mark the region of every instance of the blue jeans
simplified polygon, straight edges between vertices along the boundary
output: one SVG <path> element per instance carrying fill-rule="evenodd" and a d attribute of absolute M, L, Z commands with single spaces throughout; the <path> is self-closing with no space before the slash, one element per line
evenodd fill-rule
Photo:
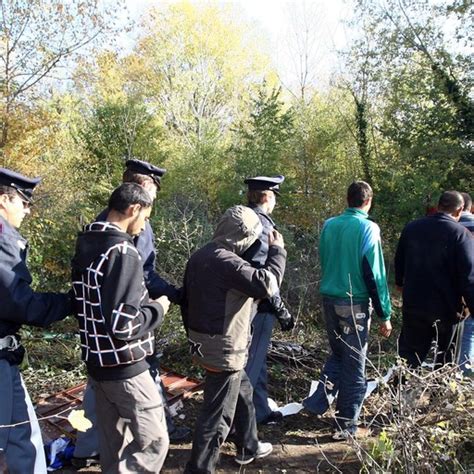
<path fill-rule="evenodd" d="M 474 319 L 471 314 L 464 322 L 464 327 L 462 340 L 461 345 L 460 367 L 466 375 L 473 375 L 474 373 L 473 367 L 474 363 Z M 470 362 L 470 368 L 466 367 L 468 362 Z"/>
<path fill-rule="evenodd" d="M 309 411 L 315 414 L 323 414 L 328 410 L 331 399 L 337 396 L 336 409 L 336 420 L 337 428 L 355 433 L 357 429 L 357 423 L 366 391 L 365 366 L 371 309 L 369 301 L 351 303 L 350 299 L 340 299 L 323 297 L 323 311 L 326 322 L 326 327 L 331 353 L 323 369 L 317 389 L 313 395 L 303 400 L 303 406 Z"/>

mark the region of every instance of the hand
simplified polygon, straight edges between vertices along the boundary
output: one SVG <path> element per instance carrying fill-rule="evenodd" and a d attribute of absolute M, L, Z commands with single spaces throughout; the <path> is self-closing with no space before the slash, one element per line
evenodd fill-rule
<path fill-rule="evenodd" d="M 285 309 L 286 313 L 286 318 L 280 317 L 278 319 L 281 329 L 283 332 L 291 331 L 295 326 L 295 322 L 293 316 Z"/>
<path fill-rule="evenodd" d="M 162 307 L 165 315 L 168 312 L 170 304 L 170 302 L 167 296 L 160 296 L 160 297 L 154 300 L 154 302 L 159 303 Z"/>
<path fill-rule="evenodd" d="M 269 246 L 277 246 L 283 248 L 284 248 L 284 242 L 283 237 L 278 231 L 274 230 L 269 234 Z"/>
<path fill-rule="evenodd" d="M 388 321 L 384 321 L 380 322 L 379 328 L 379 332 L 383 337 L 388 338 L 390 335 L 392 331 L 392 326 L 390 320 L 386 320 Z"/>
<path fill-rule="evenodd" d="M 280 323 L 281 329 L 283 332 L 287 331 L 291 331 L 295 326 L 295 321 L 293 317 L 288 310 L 279 294 L 265 300 L 270 307 L 270 312 L 272 312 Z"/>

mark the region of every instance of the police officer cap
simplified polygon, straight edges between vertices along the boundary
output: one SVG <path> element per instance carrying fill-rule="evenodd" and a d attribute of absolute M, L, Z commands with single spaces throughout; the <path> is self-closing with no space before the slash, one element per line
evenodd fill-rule
<path fill-rule="evenodd" d="M 29 178 L 11 170 L 4 168 L 0 168 L 0 185 L 7 186 L 15 189 L 22 198 L 28 202 L 31 202 L 32 198 L 32 194 L 35 187 L 41 180 L 41 178 Z"/>
<path fill-rule="evenodd" d="M 160 181 L 162 176 L 166 173 L 166 169 L 160 168 L 149 163 L 138 159 L 130 159 L 126 161 L 126 168 L 133 172 L 150 176 L 154 180 L 158 187 L 160 187 Z"/>
<path fill-rule="evenodd" d="M 244 183 L 248 185 L 249 191 L 259 191 L 270 190 L 279 195 L 279 187 L 283 182 L 285 178 L 281 175 L 277 176 L 268 177 L 264 176 L 261 176 L 250 178 L 245 179 Z"/>

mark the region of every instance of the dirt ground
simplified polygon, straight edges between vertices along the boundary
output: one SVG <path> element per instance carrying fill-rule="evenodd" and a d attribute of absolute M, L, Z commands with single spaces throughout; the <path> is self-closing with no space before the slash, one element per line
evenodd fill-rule
<path fill-rule="evenodd" d="M 263 441 L 272 442 L 274 450 L 268 457 L 254 462 L 246 466 L 238 466 L 233 459 L 235 455 L 235 446 L 230 442 L 224 444 L 218 466 L 217 473 L 300 473 L 333 472 L 355 473 L 359 472 L 360 464 L 350 445 L 345 442 L 333 442 L 331 438 L 331 424 L 330 419 L 319 419 L 309 414 L 302 412 L 296 415 L 285 417 L 283 421 L 277 425 L 259 426 L 259 438 Z M 179 444 L 172 444 L 162 471 L 169 474 L 182 473 L 190 455 L 191 442 Z M 185 420 L 178 420 L 176 424 L 185 424 L 192 427 L 200 405 L 199 395 L 196 399 L 187 400 L 181 413 L 185 415 Z M 66 468 L 57 472 L 72 474 L 78 472 L 101 472 L 99 467 L 92 467 L 87 469 L 76 470 L 72 468 Z"/>

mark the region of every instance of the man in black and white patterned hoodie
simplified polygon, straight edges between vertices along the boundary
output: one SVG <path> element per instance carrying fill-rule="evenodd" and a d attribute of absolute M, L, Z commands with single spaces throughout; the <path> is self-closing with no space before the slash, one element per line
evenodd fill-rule
<path fill-rule="evenodd" d="M 146 359 L 154 350 L 154 329 L 161 324 L 169 305 L 169 299 L 165 296 L 150 301 L 143 277 L 143 264 L 132 238 L 142 231 L 150 214 L 153 201 L 148 192 L 141 186 L 135 183 L 124 183 L 113 192 L 110 198 L 106 220 L 89 224 L 78 236 L 75 255 L 72 262 L 72 280 L 75 297 L 75 313 L 79 321 L 81 342 L 82 358 L 86 364 L 90 383 L 94 386 L 96 395 L 101 467 L 103 472 L 130 472 L 155 473 L 160 471 L 167 454 L 169 443 L 162 400 L 151 377 Z M 121 450 L 124 440 L 131 438 L 123 434 L 129 429 L 133 439 Z"/>

